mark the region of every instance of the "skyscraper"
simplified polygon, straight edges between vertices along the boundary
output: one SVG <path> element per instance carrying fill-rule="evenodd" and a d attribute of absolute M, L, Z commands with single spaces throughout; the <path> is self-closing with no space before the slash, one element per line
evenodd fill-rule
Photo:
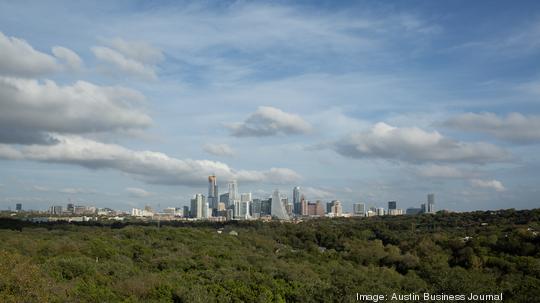
<path fill-rule="evenodd" d="M 218 192 L 217 179 L 215 175 L 213 175 L 208 177 L 209 186 L 208 189 L 208 199 L 209 207 L 213 209 L 217 209 L 218 205 L 218 199 L 219 195 Z"/>
<path fill-rule="evenodd" d="M 334 200 L 329 204 L 330 206 L 330 208 L 328 213 L 336 217 L 342 216 L 342 206 L 340 201 L 338 200 Z"/>
<path fill-rule="evenodd" d="M 365 216 L 366 209 L 365 207 L 365 203 L 354 203 L 353 206 L 353 212 L 355 215 L 364 216 Z"/>
<path fill-rule="evenodd" d="M 21 211 L 22 209 L 22 204 L 21 203 L 17 203 L 16 206 L 16 211 Z"/>
<path fill-rule="evenodd" d="M 245 219 L 249 219 L 251 217 L 250 212 L 250 205 L 252 201 L 252 194 L 250 193 L 242 193 L 241 196 L 241 201 L 240 208 L 241 206 L 240 212 L 239 214 L 241 218 Z"/>
<path fill-rule="evenodd" d="M 388 210 L 398 209 L 397 208 L 397 202 L 395 201 L 389 201 L 388 204 Z"/>
<path fill-rule="evenodd" d="M 293 188 L 293 213 L 297 215 L 301 215 L 301 198 L 300 187 L 297 186 Z"/>
<path fill-rule="evenodd" d="M 206 204 L 204 195 L 200 194 L 196 194 L 192 200 L 191 198 L 191 217 L 194 218 L 203 218 L 203 208 Z"/>
<path fill-rule="evenodd" d="M 272 195 L 271 216 L 281 220 L 287 220 L 290 218 L 289 217 L 284 204 L 282 203 L 281 196 L 279 192 L 279 190 L 275 189 Z"/>
<path fill-rule="evenodd" d="M 435 203 L 435 197 L 433 193 L 431 193 L 427 195 L 427 213 L 435 213 L 434 205 Z"/>
<path fill-rule="evenodd" d="M 235 180 L 231 180 L 228 185 L 228 195 L 229 193 L 228 207 L 234 205 L 235 205 L 235 201 L 240 201 L 238 193 L 238 188 L 237 181 Z"/>
<path fill-rule="evenodd" d="M 308 216 L 309 212 L 308 211 L 308 202 L 305 198 L 304 195 L 301 195 L 301 211 L 300 215 L 304 216 Z"/>

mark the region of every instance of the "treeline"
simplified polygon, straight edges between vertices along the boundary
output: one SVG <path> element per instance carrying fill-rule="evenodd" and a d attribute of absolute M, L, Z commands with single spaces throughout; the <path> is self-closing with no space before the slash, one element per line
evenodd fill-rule
<path fill-rule="evenodd" d="M 187 222 L 163 222 L 159 230 L 154 223 L 127 222 L 123 223 L 92 222 L 76 223 L 32 223 L 8 218 L 0 219 L 0 302 L 354 302 L 357 294 L 428 293 L 462 294 L 490 294 L 503 293 L 504 302 L 536 302 L 540 296 L 540 210 L 519 211 L 507 210 L 498 212 L 441 213 L 434 215 L 309 220 L 301 223 L 226 222 L 222 223 Z"/>

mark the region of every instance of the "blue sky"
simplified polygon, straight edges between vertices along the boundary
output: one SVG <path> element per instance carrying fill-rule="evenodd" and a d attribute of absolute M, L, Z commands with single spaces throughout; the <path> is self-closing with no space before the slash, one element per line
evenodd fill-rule
<path fill-rule="evenodd" d="M 53 204 L 77 203 L 126 209 L 147 204 L 162 207 L 187 205 L 190 197 L 197 192 L 206 193 L 206 175 L 216 172 L 222 193 L 229 179 L 238 179 L 240 191 L 264 198 L 276 187 L 291 195 L 293 186 L 301 185 L 308 200 L 342 199 L 347 210 L 354 201 L 380 207 L 395 199 L 401 209 L 425 202 L 427 193 L 435 192 L 437 208 L 464 210 L 539 207 L 540 82 L 540 4 L 534 1 L 515 3 L 500 1 L 397 1 L 247 2 L 124 1 L 89 3 L 70 1 L 31 2 L 7 1 L 0 4 L 0 209 L 22 202 L 26 208 L 44 209 Z"/>

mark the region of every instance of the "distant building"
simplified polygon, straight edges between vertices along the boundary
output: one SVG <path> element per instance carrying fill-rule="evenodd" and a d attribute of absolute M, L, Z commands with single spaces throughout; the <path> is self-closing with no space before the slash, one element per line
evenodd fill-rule
<path fill-rule="evenodd" d="M 219 202 L 224 203 L 226 208 L 227 208 L 229 204 L 228 205 L 229 201 L 229 193 L 224 193 L 219 196 Z"/>
<path fill-rule="evenodd" d="M 260 211 L 261 216 L 271 215 L 271 209 L 272 199 L 264 199 L 266 200 L 261 200 L 261 213 Z"/>
<path fill-rule="evenodd" d="M 338 217 L 342 216 L 342 206 L 340 201 L 338 200 L 333 200 L 327 205 L 329 205 L 328 214 L 330 214 L 332 216 Z"/>
<path fill-rule="evenodd" d="M 217 179 L 215 175 L 213 175 L 208 177 L 208 183 L 209 181 L 208 188 L 208 197 L 207 201 L 209 205 L 209 207 L 213 209 L 217 209 L 218 207 L 218 200 L 219 196 L 218 191 Z"/>
<path fill-rule="evenodd" d="M 406 210 L 406 214 L 409 215 L 414 215 L 422 213 L 422 208 L 407 208 Z"/>
<path fill-rule="evenodd" d="M 435 201 L 435 195 L 432 193 L 431 193 L 427 195 L 427 213 L 435 213 L 435 205 L 434 207 Z"/>
<path fill-rule="evenodd" d="M 205 200 L 204 195 L 200 194 L 196 194 L 192 200 L 191 198 L 191 206 L 190 208 L 191 212 L 191 216 L 192 218 L 196 218 L 198 219 L 203 218 L 203 205 L 205 205 Z"/>
<path fill-rule="evenodd" d="M 377 216 L 384 216 L 385 214 L 385 209 L 381 207 L 379 209 L 378 207 L 376 212 Z"/>
<path fill-rule="evenodd" d="M 183 215 L 186 219 L 187 218 L 190 216 L 190 210 L 189 206 L 183 206 Z"/>
<path fill-rule="evenodd" d="M 229 196 L 227 207 L 235 206 L 233 207 L 237 208 L 237 206 L 235 204 L 235 203 L 240 202 L 240 198 L 238 194 L 238 188 L 237 181 L 235 180 L 231 180 L 228 185 L 228 192 Z"/>
<path fill-rule="evenodd" d="M 16 211 L 22 211 L 22 203 L 17 203 L 16 206 Z"/>
<path fill-rule="evenodd" d="M 388 213 L 387 214 L 391 216 L 402 215 L 403 215 L 403 210 L 401 209 L 388 209 Z"/>
<path fill-rule="evenodd" d="M 308 215 L 311 216 L 324 216 L 325 212 L 325 210 L 321 201 L 317 200 L 317 201 L 313 203 L 311 202 L 308 203 Z"/>
<path fill-rule="evenodd" d="M 56 206 L 51 206 L 49 209 L 49 213 L 53 215 L 60 215 L 62 214 L 62 210 L 63 210 L 62 206 L 58 205 L 54 205 Z"/>
<path fill-rule="evenodd" d="M 131 216 L 138 217 L 151 217 L 155 214 L 151 211 L 146 210 L 148 209 L 142 209 L 132 208 L 131 215 Z"/>
<path fill-rule="evenodd" d="M 254 218 L 259 218 L 261 214 L 261 199 L 253 199 L 253 200 L 250 206 L 251 206 L 251 216 Z"/>
<path fill-rule="evenodd" d="M 66 210 L 68 211 L 66 212 L 73 213 L 74 213 L 74 204 L 72 203 L 68 203 L 67 206 Z"/>
<path fill-rule="evenodd" d="M 280 220 L 288 220 L 289 218 L 285 205 L 283 204 L 279 190 L 275 189 L 272 196 L 271 213 L 272 217 L 274 217 Z"/>
<path fill-rule="evenodd" d="M 366 210 L 365 203 L 354 203 L 353 206 L 353 214 L 359 216 L 365 216 Z"/>
<path fill-rule="evenodd" d="M 421 213 L 425 213 L 427 212 L 427 208 L 425 203 L 422 203 L 421 206 Z"/>
<path fill-rule="evenodd" d="M 297 186 L 293 188 L 293 213 L 297 215 L 301 215 L 301 198 L 300 187 Z"/>
<path fill-rule="evenodd" d="M 389 201 L 388 204 L 388 210 L 393 210 L 397 209 L 397 202 L 395 201 Z"/>
<path fill-rule="evenodd" d="M 303 194 L 301 197 L 301 204 L 300 215 L 304 216 L 308 216 L 308 202 L 305 198 Z"/>

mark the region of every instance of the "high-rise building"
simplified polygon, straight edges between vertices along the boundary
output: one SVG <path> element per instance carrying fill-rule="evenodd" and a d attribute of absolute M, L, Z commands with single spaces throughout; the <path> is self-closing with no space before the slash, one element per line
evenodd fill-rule
<path fill-rule="evenodd" d="M 208 183 L 209 181 L 208 190 L 208 198 L 207 200 L 209 204 L 209 207 L 213 209 L 217 209 L 218 207 L 218 196 L 219 198 L 218 190 L 217 179 L 215 175 L 213 175 L 208 177 Z"/>
<path fill-rule="evenodd" d="M 342 206 L 340 201 L 338 200 L 334 200 L 329 203 L 330 208 L 328 213 L 333 216 L 337 217 L 342 216 Z"/>
<path fill-rule="evenodd" d="M 354 215 L 361 216 L 365 216 L 366 210 L 365 203 L 354 203 L 353 206 L 353 211 Z"/>
<path fill-rule="evenodd" d="M 285 205 L 283 204 L 279 190 L 275 189 L 272 195 L 271 215 L 276 218 L 280 220 L 288 220 L 289 218 Z"/>
<path fill-rule="evenodd" d="M 238 188 L 237 181 L 235 180 L 231 180 L 228 185 L 228 192 L 229 196 L 228 203 L 227 207 L 234 206 L 235 206 L 235 202 L 240 202 L 240 198 L 238 194 Z"/>
<path fill-rule="evenodd" d="M 53 215 L 58 215 L 62 214 L 62 206 L 56 205 L 55 206 L 51 206 L 49 210 L 49 213 Z"/>
<path fill-rule="evenodd" d="M 421 213 L 426 213 L 427 211 L 426 203 L 422 203 L 421 206 Z"/>
<path fill-rule="evenodd" d="M 226 208 L 227 207 L 229 206 L 229 193 L 224 193 L 219 196 L 219 202 L 224 203 Z"/>
<path fill-rule="evenodd" d="M 254 218 L 259 218 L 261 214 L 261 199 L 253 199 L 251 205 L 251 216 Z"/>
<path fill-rule="evenodd" d="M 190 216 L 190 211 L 189 206 L 183 206 L 183 218 L 184 216 L 186 218 Z"/>
<path fill-rule="evenodd" d="M 206 204 L 204 195 L 200 194 L 196 194 L 192 200 L 191 198 L 191 217 L 194 218 L 199 218 L 197 219 L 203 218 L 203 206 Z"/>
<path fill-rule="evenodd" d="M 376 214 L 378 215 L 376 216 L 384 216 L 385 214 L 385 209 L 381 207 L 382 208 L 377 208 Z"/>
<path fill-rule="evenodd" d="M 435 213 L 435 207 L 434 209 L 435 199 L 435 195 L 432 193 L 431 193 L 427 195 L 427 213 Z"/>
<path fill-rule="evenodd" d="M 304 195 L 302 195 L 300 201 L 301 199 L 301 210 L 300 215 L 304 216 L 308 216 L 308 202 L 305 198 Z"/>
<path fill-rule="evenodd" d="M 388 209 L 390 210 L 397 209 L 397 202 L 395 201 L 389 201 L 388 204 Z"/>
<path fill-rule="evenodd" d="M 252 195 L 249 191 L 249 193 L 242 193 L 240 197 L 240 206 L 239 217 L 244 219 L 248 219 L 251 217 L 250 210 L 251 206 L 250 205 L 252 201 Z"/>
<path fill-rule="evenodd" d="M 67 206 L 67 212 L 72 213 L 74 213 L 74 204 L 72 203 L 68 203 Z"/>
<path fill-rule="evenodd" d="M 319 200 L 317 200 L 317 201 L 313 203 L 311 202 L 308 203 L 308 215 L 311 216 L 324 216 L 325 214 L 325 209 L 322 202 Z"/>
<path fill-rule="evenodd" d="M 21 211 L 22 209 L 22 203 L 16 203 L 16 211 Z"/>
<path fill-rule="evenodd" d="M 293 213 L 297 215 L 301 215 L 301 198 L 300 187 L 297 186 L 293 188 Z"/>
<path fill-rule="evenodd" d="M 261 200 L 261 216 L 267 215 L 271 215 L 272 198 L 269 199 Z"/>

